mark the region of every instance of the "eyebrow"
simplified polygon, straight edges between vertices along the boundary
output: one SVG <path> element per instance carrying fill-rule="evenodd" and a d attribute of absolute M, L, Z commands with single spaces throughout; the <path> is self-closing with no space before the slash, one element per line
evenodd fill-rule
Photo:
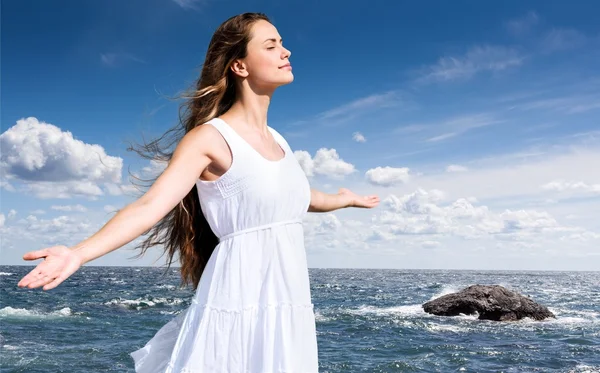
<path fill-rule="evenodd" d="M 263 44 L 269 41 L 275 42 L 278 41 L 274 38 L 268 38 L 270 39 L 266 39 L 263 43 Z M 280 38 L 280 42 L 283 42 L 282 38 L 281 40 Z"/>

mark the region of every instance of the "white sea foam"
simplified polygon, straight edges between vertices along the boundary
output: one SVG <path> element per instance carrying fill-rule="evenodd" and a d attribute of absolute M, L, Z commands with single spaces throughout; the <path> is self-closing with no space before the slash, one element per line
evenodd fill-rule
<path fill-rule="evenodd" d="M 589 323 L 593 321 L 591 320 L 579 317 L 558 317 L 560 318 L 552 319 L 548 319 L 547 321 L 552 323 L 571 324 Z"/>
<path fill-rule="evenodd" d="M 414 305 L 407 305 L 387 307 L 380 307 L 369 305 L 362 305 L 356 309 L 346 309 L 345 312 L 356 315 L 361 315 L 374 314 L 378 316 L 410 315 L 418 315 L 420 316 L 427 315 L 423 310 L 420 304 Z"/>
<path fill-rule="evenodd" d="M 174 310 L 170 311 L 161 311 L 158 313 L 165 315 L 176 315 L 180 313 L 182 311 L 180 310 Z"/>
<path fill-rule="evenodd" d="M 315 285 L 315 288 L 328 288 L 332 289 L 341 290 L 342 288 L 342 286 L 341 285 L 336 283 L 337 284 L 324 283 L 326 284 L 321 284 Z"/>
<path fill-rule="evenodd" d="M 333 320 L 334 318 L 323 315 L 319 310 L 315 309 L 314 312 L 315 316 L 315 320 L 318 322 L 327 322 Z"/>
<path fill-rule="evenodd" d="M 404 305 L 388 307 L 380 307 L 369 305 L 363 305 L 356 309 L 348 309 L 344 312 L 357 315 L 361 315 L 374 314 L 378 316 L 397 316 L 399 315 L 404 316 L 435 317 L 435 315 L 429 314 L 424 311 L 421 304 L 413 304 L 411 305 Z M 468 319 L 477 319 L 478 315 L 467 315 L 461 314 L 457 316 L 457 318 Z"/>
<path fill-rule="evenodd" d="M 6 272 L 0 272 L 0 276 L 9 276 L 14 275 L 14 273 Z"/>
<path fill-rule="evenodd" d="M 24 308 L 15 308 L 8 306 L 0 309 L 0 317 L 22 317 L 45 318 L 60 317 L 71 316 L 73 315 L 72 311 L 69 307 L 65 307 L 61 309 L 49 312 L 33 310 L 29 310 Z"/>
<path fill-rule="evenodd" d="M 155 288 L 160 289 L 167 289 L 172 290 L 176 289 L 176 286 L 174 285 L 167 284 L 164 284 L 160 285 L 156 285 Z"/>
<path fill-rule="evenodd" d="M 433 295 L 430 299 L 430 301 L 445 295 L 457 292 L 463 289 L 464 287 L 465 286 L 449 285 L 445 285 L 439 292 Z"/>
<path fill-rule="evenodd" d="M 425 326 L 425 330 L 426 329 L 433 332 L 445 332 L 464 333 L 469 332 L 469 328 L 463 327 L 457 325 L 439 324 L 433 323 L 429 323 Z"/>
<path fill-rule="evenodd" d="M 600 366 L 593 366 L 581 365 L 577 365 L 574 370 L 569 370 L 568 373 L 600 373 Z"/>
<path fill-rule="evenodd" d="M 554 313 L 558 317 L 567 314 L 579 316 L 588 319 L 592 321 L 600 321 L 600 312 L 594 311 L 580 310 L 576 310 L 561 308 L 549 308 L 550 311 Z"/>
<path fill-rule="evenodd" d="M 158 305 L 162 305 L 171 306 L 180 304 L 184 302 L 184 300 L 180 298 L 149 297 L 139 298 L 131 300 L 129 299 L 116 298 L 109 301 L 102 303 L 105 305 L 116 305 L 128 308 L 133 309 L 139 310 L 143 308 L 153 307 Z"/>

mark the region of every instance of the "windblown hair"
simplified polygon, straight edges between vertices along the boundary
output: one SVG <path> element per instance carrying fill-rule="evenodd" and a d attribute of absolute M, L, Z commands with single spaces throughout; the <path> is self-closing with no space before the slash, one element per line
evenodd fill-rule
<path fill-rule="evenodd" d="M 237 98 L 235 79 L 230 67 L 235 60 L 246 57 L 248 43 L 251 38 L 251 28 L 254 23 L 260 20 L 270 21 L 268 17 L 261 13 L 245 13 L 230 18 L 219 26 L 210 41 L 200 77 L 190 89 L 189 93 L 178 97 L 187 99 L 179 108 L 179 123 L 158 138 L 142 145 L 132 145 L 127 150 L 134 151 L 144 158 L 164 164 L 170 161 L 174 152 L 174 147 L 186 133 L 229 110 Z M 162 244 L 164 250 L 161 257 L 166 253 L 168 257 L 166 272 L 170 267 L 177 253 L 181 267 L 181 287 L 191 283 L 196 289 L 207 262 L 218 242 L 217 238 L 210 228 L 201 210 L 196 184 L 184 199 L 148 231 L 143 234 L 148 237 L 133 250 L 142 249 L 135 258 L 143 256 L 149 247 Z M 151 186 L 159 176 L 146 180 L 135 176 L 137 180 L 142 180 L 148 183 L 147 187 Z"/>

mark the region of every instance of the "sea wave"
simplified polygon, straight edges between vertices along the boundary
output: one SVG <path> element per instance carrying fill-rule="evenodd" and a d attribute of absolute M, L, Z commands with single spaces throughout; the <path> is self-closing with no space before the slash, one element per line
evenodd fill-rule
<path fill-rule="evenodd" d="M 71 308 L 67 307 L 58 310 L 47 312 L 49 311 L 30 310 L 23 308 L 15 308 L 8 306 L 0 309 L 0 317 L 23 317 L 44 318 L 65 317 L 72 316 L 77 314 L 72 312 Z"/>
<path fill-rule="evenodd" d="M 158 306 L 173 306 L 181 304 L 185 302 L 185 300 L 180 298 L 174 298 L 156 297 L 149 296 L 141 298 L 131 299 L 115 298 L 103 303 L 105 305 L 115 305 L 123 307 L 130 309 L 140 310 L 140 309 Z"/>

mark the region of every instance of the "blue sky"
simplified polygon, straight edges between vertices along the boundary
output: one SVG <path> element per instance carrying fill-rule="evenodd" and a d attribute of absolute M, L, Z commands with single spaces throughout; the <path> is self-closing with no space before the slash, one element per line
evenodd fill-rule
<path fill-rule="evenodd" d="M 439 1 L 403 2 L 238 2 L 153 0 L 120 2 L 36 1 L 3 2 L 2 11 L 2 160 L 2 202 L 0 219 L 2 234 L 2 264 L 22 264 L 23 252 L 58 243 L 72 245 L 96 231 L 111 217 L 109 212 L 132 201 L 128 170 L 143 175 L 161 169 L 126 151 L 128 141 L 141 141 L 141 134 L 156 136 L 176 124 L 179 101 L 169 100 L 196 80 L 213 30 L 228 17 L 247 11 L 260 11 L 270 16 L 292 54 L 295 82 L 276 91 L 269 113 L 269 123 L 287 138 L 315 188 L 334 194 L 340 186 L 383 197 L 381 205 L 373 210 L 344 210 L 329 214 L 310 214 L 305 221 L 309 267 L 339 267 L 600 270 L 600 222 L 600 70 L 600 26 L 596 20 L 600 5 L 594 1 L 562 2 L 558 1 L 448 2 Z M 120 249 L 89 264 L 94 265 L 152 265 L 156 254 L 134 261 L 127 259 L 134 253 Z"/>

